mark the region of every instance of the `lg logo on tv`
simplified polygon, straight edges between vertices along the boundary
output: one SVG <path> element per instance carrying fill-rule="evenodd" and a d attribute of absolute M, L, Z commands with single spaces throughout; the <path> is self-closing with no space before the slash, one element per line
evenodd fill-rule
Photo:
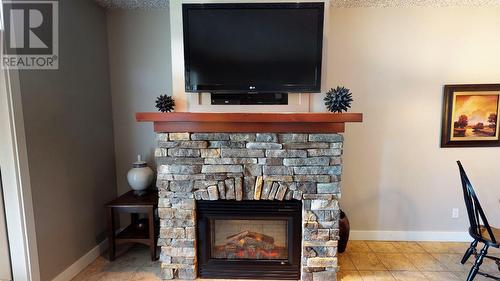
<path fill-rule="evenodd" d="M 5 30 L 3 42 L 5 52 L 2 56 L 2 66 L 5 68 L 18 69 L 58 69 L 58 1 L 3 1 L 3 22 Z"/>

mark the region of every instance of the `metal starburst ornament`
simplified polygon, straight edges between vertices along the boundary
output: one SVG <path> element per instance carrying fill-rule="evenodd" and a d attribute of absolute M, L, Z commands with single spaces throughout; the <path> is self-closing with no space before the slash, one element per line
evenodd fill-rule
<path fill-rule="evenodd" d="M 343 111 L 347 111 L 351 106 L 352 98 L 352 94 L 348 88 L 338 86 L 334 89 L 331 89 L 326 93 L 326 97 L 324 98 L 325 104 L 329 112 L 334 112 L 340 113 Z"/>
<path fill-rule="evenodd" d="M 175 103 L 174 99 L 170 96 L 165 95 L 161 95 L 157 98 L 156 103 L 156 109 L 157 107 L 159 111 L 164 112 L 169 112 L 173 111 L 175 104 Z"/>

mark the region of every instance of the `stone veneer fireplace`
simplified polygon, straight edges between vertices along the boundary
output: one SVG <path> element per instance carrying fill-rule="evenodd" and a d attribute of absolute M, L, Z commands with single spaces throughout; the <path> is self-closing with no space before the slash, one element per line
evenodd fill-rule
<path fill-rule="evenodd" d="M 341 158 L 343 141 L 342 135 L 334 133 L 323 134 L 281 133 L 157 133 L 158 145 L 155 152 L 158 170 L 157 183 L 159 194 L 160 238 L 162 275 L 164 279 L 194 279 L 201 277 L 232 279 L 239 278 L 266 279 L 336 280 L 339 208 L 340 184 L 342 168 Z M 206 216 L 210 211 L 215 212 L 215 217 Z M 233 270 L 221 270 L 233 266 Z M 228 213 L 224 217 L 224 207 Z"/>
<path fill-rule="evenodd" d="M 158 171 L 157 182 L 159 195 L 160 237 L 158 243 L 162 248 L 160 255 L 163 279 L 222 278 L 226 279 L 247 278 L 262 280 L 267 279 L 299 279 L 303 281 L 336 280 L 339 209 L 338 203 L 342 164 L 341 157 L 344 137 L 338 133 L 344 132 L 346 122 L 362 122 L 362 113 L 191 113 L 186 112 L 160 113 L 143 112 L 135 114 L 138 122 L 154 122 L 154 131 L 158 133 L 158 146 L 155 151 Z"/>

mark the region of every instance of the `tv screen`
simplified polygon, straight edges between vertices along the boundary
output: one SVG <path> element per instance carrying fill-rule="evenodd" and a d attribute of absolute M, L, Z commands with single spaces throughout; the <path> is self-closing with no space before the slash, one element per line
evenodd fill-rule
<path fill-rule="evenodd" d="M 184 57 L 185 61 L 185 88 L 187 92 L 236 93 L 249 92 L 320 92 L 324 3 L 245 3 L 243 4 L 183 4 Z"/>

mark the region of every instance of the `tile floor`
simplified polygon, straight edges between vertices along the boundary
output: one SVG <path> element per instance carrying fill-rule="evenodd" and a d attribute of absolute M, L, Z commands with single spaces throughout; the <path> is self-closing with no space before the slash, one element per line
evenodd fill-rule
<path fill-rule="evenodd" d="M 350 241 L 346 252 L 339 255 L 339 261 L 340 271 L 337 280 L 344 281 L 383 281 L 387 280 L 396 281 L 456 281 L 465 280 L 472 263 L 472 258 L 464 267 L 459 262 L 469 243 L 410 242 L 355 241 Z M 147 247 L 138 245 L 127 249 L 122 249 L 115 262 L 108 262 L 105 257 L 100 257 L 74 278 L 73 281 L 159 281 L 160 263 L 150 261 Z M 493 261 L 486 259 L 481 269 L 486 272 L 500 275 L 499 271 Z M 500 256 L 500 250 L 494 248 L 489 254 Z M 478 276 L 475 281 L 492 280 Z"/>
<path fill-rule="evenodd" d="M 473 257 L 471 257 L 466 265 L 461 265 L 460 261 L 469 244 L 465 243 L 416 242 L 393 242 L 371 241 L 349 241 L 346 252 L 339 255 L 339 261 L 340 271 L 337 280 L 346 281 L 412 281 L 456 281 L 465 280 L 472 265 Z M 485 272 L 500 275 L 495 262 L 486 259 L 480 269 Z M 494 249 L 489 252 L 493 255 L 500 256 L 500 250 Z M 491 280 L 479 276 L 474 279 L 478 281 Z"/>

